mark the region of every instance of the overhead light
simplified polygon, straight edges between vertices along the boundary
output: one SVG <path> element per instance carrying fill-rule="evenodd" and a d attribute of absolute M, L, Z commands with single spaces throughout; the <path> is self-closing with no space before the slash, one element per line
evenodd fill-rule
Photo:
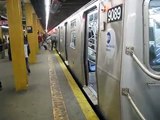
<path fill-rule="evenodd" d="M 1 18 L 6 19 L 7 21 L 7 17 L 2 15 L 1 14 Z"/>
<path fill-rule="evenodd" d="M 1 28 L 9 29 L 8 28 L 10 27 L 6 26 L 1 26 Z"/>
<path fill-rule="evenodd" d="M 46 26 L 45 31 L 48 32 L 48 29 L 47 31 L 49 17 L 50 4 L 51 1 L 49 0 L 45 0 L 45 6 L 46 18 Z"/>

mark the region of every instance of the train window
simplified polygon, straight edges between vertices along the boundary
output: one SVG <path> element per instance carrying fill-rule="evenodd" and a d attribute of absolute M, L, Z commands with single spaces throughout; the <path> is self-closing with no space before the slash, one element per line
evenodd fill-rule
<path fill-rule="evenodd" d="M 160 72 L 160 1 L 158 0 L 151 0 L 149 4 L 149 63 L 151 67 L 153 70 L 158 71 Z"/>
<path fill-rule="evenodd" d="M 71 27 L 72 29 L 76 27 L 76 19 L 75 19 L 71 21 Z"/>
<path fill-rule="evenodd" d="M 91 65 L 95 67 L 96 59 L 96 55 L 97 39 L 98 23 L 98 16 L 96 8 L 95 10 L 90 12 L 87 16 L 87 24 L 88 22 L 87 27 L 87 35 L 88 45 L 87 43 L 88 47 L 87 45 L 88 49 L 87 49 L 88 51 L 88 58 L 89 64 L 93 64 Z M 95 71 L 95 70 L 96 69 L 92 70 Z"/>
<path fill-rule="evenodd" d="M 92 21 L 93 19 L 93 14 L 89 16 L 89 21 Z"/>
<path fill-rule="evenodd" d="M 71 26 L 72 31 L 71 32 L 71 36 L 70 47 L 74 49 L 75 49 L 76 45 L 76 19 L 72 20 L 70 24 Z"/>
<path fill-rule="evenodd" d="M 71 38 L 70 47 L 74 49 L 75 49 L 76 45 L 76 31 L 75 30 L 71 32 Z"/>

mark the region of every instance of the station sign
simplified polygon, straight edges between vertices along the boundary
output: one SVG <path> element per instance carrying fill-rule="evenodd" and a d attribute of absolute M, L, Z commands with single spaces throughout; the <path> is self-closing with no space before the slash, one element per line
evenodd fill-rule
<path fill-rule="evenodd" d="M 27 33 L 33 33 L 32 26 L 27 26 Z"/>

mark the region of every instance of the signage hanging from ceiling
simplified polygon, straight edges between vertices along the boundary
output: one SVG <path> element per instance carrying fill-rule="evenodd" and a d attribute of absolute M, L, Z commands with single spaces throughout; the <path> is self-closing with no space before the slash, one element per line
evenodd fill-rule
<path fill-rule="evenodd" d="M 27 33 L 33 33 L 32 26 L 27 26 Z"/>

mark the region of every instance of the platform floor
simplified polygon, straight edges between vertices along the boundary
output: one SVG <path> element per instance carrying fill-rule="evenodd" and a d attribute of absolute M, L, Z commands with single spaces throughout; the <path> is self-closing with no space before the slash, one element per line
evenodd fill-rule
<path fill-rule="evenodd" d="M 40 51 L 42 52 L 37 56 L 39 61 L 35 64 L 30 65 L 31 71 L 31 73 L 29 77 L 29 86 L 27 91 L 17 92 L 15 92 L 12 67 L 11 61 L 10 63 L 7 59 L 7 58 L 0 60 L 0 80 L 2 81 L 3 89 L 0 93 L 0 120 L 90 120 L 98 120 L 97 116 L 95 114 L 92 109 L 88 108 L 85 110 L 89 112 L 90 113 L 84 113 L 85 109 L 82 104 L 83 103 L 79 103 L 81 98 L 77 98 L 77 96 L 75 96 L 75 92 L 70 85 L 66 77 L 66 74 L 64 74 L 64 70 L 62 70 L 62 65 L 60 65 L 55 52 L 44 51 Z M 85 99 L 85 107 L 87 103 Z"/>

